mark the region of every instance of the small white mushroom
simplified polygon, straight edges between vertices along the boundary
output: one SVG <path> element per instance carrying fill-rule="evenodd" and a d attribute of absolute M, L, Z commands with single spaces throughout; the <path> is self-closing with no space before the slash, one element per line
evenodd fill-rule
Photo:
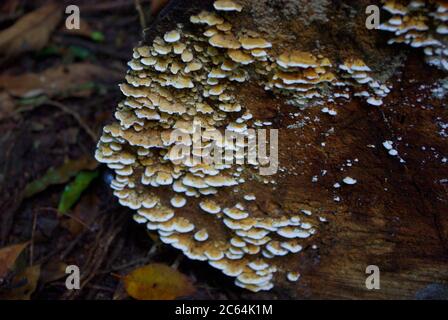
<path fill-rule="evenodd" d="M 286 276 L 289 281 L 294 282 L 298 281 L 300 277 L 300 273 L 298 272 L 288 272 Z"/>
<path fill-rule="evenodd" d="M 239 4 L 231 0 L 216 0 L 214 3 L 214 7 L 216 10 L 227 11 L 234 11 L 241 12 L 242 8 L 243 7 Z"/>
<path fill-rule="evenodd" d="M 348 176 L 344 178 L 343 181 L 345 184 L 349 185 L 353 185 L 357 183 L 357 180 Z"/>
<path fill-rule="evenodd" d="M 164 36 L 164 40 L 169 43 L 173 43 L 178 41 L 179 39 L 180 41 L 180 32 L 176 30 L 174 30 L 167 32 Z"/>
<path fill-rule="evenodd" d="M 209 199 L 205 199 L 207 200 L 204 200 L 199 203 L 199 207 L 204 211 L 208 213 L 215 214 L 219 213 L 221 211 L 221 207 L 214 201 Z"/>
<path fill-rule="evenodd" d="M 207 229 L 202 229 L 198 231 L 194 234 L 194 239 L 198 241 L 205 241 L 207 240 L 209 236 L 206 230 Z"/>
<path fill-rule="evenodd" d="M 184 206 L 186 206 L 185 205 L 187 201 L 184 197 L 177 195 L 175 195 L 170 201 L 171 205 L 176 208 L 180 208 Z"/>

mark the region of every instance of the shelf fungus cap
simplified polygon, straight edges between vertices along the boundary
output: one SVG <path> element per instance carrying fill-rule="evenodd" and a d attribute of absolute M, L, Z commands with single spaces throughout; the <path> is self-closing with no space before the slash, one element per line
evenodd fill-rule
<path fill-rule="evenodd" d="M 193 223 L 191 223 L 188 219 L 181 217 L 177 217 L 173 219 L 174 221 L 174 230 L 180 233 L 187 233 L 193 231 L 194 229 L 195 228 Z"/>
<path fill-rule="evenodd" d="M 207 200 L 204 200 L 199 203 L 199 207 L 204 211 L 208 213 L 215 214 L 219 213 L 221 211 L 221 207 L 214 201 L 210 199 L 205 199 Z"/>
<path fill-rule="evenodd" d="M 215 27 L 218 29 L 218 30 L 226 32 L 231 30 L 232 29 L 232 25 L 228 22 L 224 22 L 223 24 L 220 24 Z"/>
<path fill-rule="evenodd" d="M 248 267 L 255 271 L 259 271 L 267 269 L 270 266 L 264 260 L 260 259 L 253 261 L 248 264 Z"/>
<path fill-rule="evenodd" d="M 279 234 L 279 235 L 285 238 L 292 239 L 299 237 L 303 233 L 301 232 L 303 231 L 298 228 L 290 226 L 285 227 L 281 228 L 276 232 Z"/>
<path fill-rule="evenodd" d="M 395 0 L 387 0 L 383 8 L 392 14 L 406 15 L 408 13 L 408 9 L 402 4 Z"/>
<path fill-rule="evenodd" d="M 291 52 L 286 52 L 280 55 L 277 60 L 278 65 L 284 68 L 294 67 L 307 68 L 314 68 L 318 66 L 318 62 L 315 56 L 310 53 L 296 50 Z"/>
<path fill-rule="evenodd" d="M 246 218 L 250 215 L 245 211 L 238 209 L 240 208 L 234 207 L 232 208 L 224 208 L 223 211 L 225 215 L 234 220 L 241 220 Z"/>
<path fill-rule="evenodd" d="M 383 103 L 382 99 L 374 97 L 370 97 L 367 99 L 367 103 L 374 106 L 381 106 Z"/>
<path fill-rule="evenodd" d="M 234 11 L 241 12 L 242 10 L 242 6 L 239 4 L 231 0 L 218 0 L 214 2 L 214 8 L 219 11 Z"/>
<path fill-rule="evenodd" d="M 229 50 L 228 53 L 229 57 L 235 62 L 245 65 L 252 63 L 254 61 L 251 55 L 247 54 L 242 51 L 238 50 Z"/>
<path fill-rule="evenodd" d="M 159 202 L 159 200 L 156 196 L 150 195 L 149 195 L 145 197 L 145 198 L 142 202 L 142 204 L 143 208 L 150 209 L 154 208 Z"/>
<path fill-rule="evenodd" d="M 183 177 L 182 182 L 185 186 L 198 189 L 207 188 L 208 188 L 209 185 L 205 182 L 203 178 L 190 174 L 188 174 Z"/>
<path fill-rule="evenodd" d="M 303 248 L 299 243 L 297 240 L 292 240 L 290 241 L 282 242 L 281 245 L 281 247 L 291 252 L 292 253 L 296 253 L 300 252 Z"/>
<path fill-rule="evenodd" d="M 187 202 L 185 198 L 179 195 L 175 195 L 170 201 L 171 205 L 176 208 L 180 208 L 184 206 Z"/>
<path fill-rule="evenodd" d="M 344 64 L 340 66 L 341 69 L 349 72 L 354 71 L 366 71 L 370 72 L 371 70 L 364 62 L 363 60 L 355 58 L 353 58 L 345 61 L 344 60 Z"/>
<path fill-rule="evenodd" d="M 270 274 L 266 276 L 260 276 L 255 273 L 251 272 L 244 272 L 238 276 L 237 280 L 244 284 L 253 285 L 260 285 L 271 280 L 272 280 L 272 274 Z"/>
<path fill-rule="evenodd" d="M 168 208 L 164 207 L 156 207 L 154 208 L 148 209 L 144 208 L 137 210 L 138 214 L 144 217 L 148 220 L 152 222 L 164 222 L 168 221 L 172 218 L 174 217 L 174 211 Z"/>
<path fill-rule="evenodd" d="M 177 30 L 173 30 L 168 32 L 164 34 L 164 40 L 169 43 L 173 43 L 179 41 L 181 36 L 179 31 Z"/>
<path fill-rule="evenodd" d="M 218 15 L 214 13 L 205 11 L 201 11 L 198 15 L 194 15 L 190 17 L 190 22 L 197 24 L 206 24 L 210 26 L 213 26 L 224 23 L 224 19 Z"/>
<path fill-rule="evenodd" d="M 249 218 L 238 220 L 233 219 L 229 218 L 224 218 L 223 221 L 225 225 L 229 228 L 233 230 L 242 230 L 247 231 L 251 229 L 254 225 L 255 223 L 253 219 Z"/>
<path fill-rule="evenodd" d="M 234 179 L 231 177 L 224 175 L 218 175 L 214 176 L 210 176 L 205 178 L 205 181 L 209 186 L 214 187 L 233 186 L 238 184 L 238 182 Z"/>
<path fill-rule="evenodd" d="M 251 228 L 249 231 L 239 230 L 235 233 L 244 238 L 245 241 L 254 244 L 263 243 L 267 241 L 269 237 L 266 237 L 270 232 L 264 229 L 260 228 Z"/>
<path fill-rule="evenodd" d="M 294 282 L 298 281 L 300 277 L 300 273 L 298 272 L 288 272 L 286 276 L 289 281 Z"/>
<path fill-rule="evenodd" d="M 252 292 L 267 291 L 271 290 L 273 287 L 274 286 L 273 283 L 268 281 L 259 285 L 253 285 L 244 283 L 236 279 L 235 284 L 236 285 L 242 288 L 252 291 Z"/>
<path fill-rule="evenodd" d="M 283 256 L 289 253 L 288 252 L 288 251 L 283 248 L 282 249 L 281 242 L 277 241 L 272 241 L 268 243 L 265 248 L 273 255 L 276 256 Z"/>
<path fill-rule="evenodd" d="M 225 259 L 220 259 L 222 260 L 214 261 L 210 261 L 209 264 L 214 267 L 220 270 L 222 270 L 223 273 L 228 276 L 235 277 L 239 276 L 244 270 L 244 264 L 242 263 L 236 263 L 233 261 Z"/>
<path fill-rule="evenodd" d="M 194 239 L 197 241 L 203 242 L 201 241 L 206 241 L 209 237 L 208 233 L 206 229 L 202 229 L 198 231 L 194 234 Z"/>
<path fill-rule="evenodd" d="M 224 252 L 219 248 L 214 246 L 210 246 L 205 250 L 204 254 L 209 260 L 214 261 L 220 260 L 224 258 Z"/>
<path fill-rule="evenodd" d="M 357 183 L 357 180 L 351 177 L 348 176 L 344 178 L 343 181 L 345 184 L 349 185 L 353 185 Z"/>
<path fill-rule="evenodd" d="M 231 34 L 229 34 L 217 33 L 210 38 L 209 41 L 210 44 L 215 47 L 229 49 L 239 49 L 241 46 L 240 42 Z"/>
<path fill-rule="evenodd" d="M 247 50 L 271 48 L 272 44 L 266 40 L 262 38 L 258 38 L 243 36 L 245 37 L 240 37 L 239 40 L 241 44 L 242 47 Z"/>
<path fill-rule="evenodd" d="M 241 110 L 242 109 L 240 104 L 232 104 L 229 103 L 225 104 L 220 104 L 219 107 L 220 110 L 226 112 L 240 112 Z"/>

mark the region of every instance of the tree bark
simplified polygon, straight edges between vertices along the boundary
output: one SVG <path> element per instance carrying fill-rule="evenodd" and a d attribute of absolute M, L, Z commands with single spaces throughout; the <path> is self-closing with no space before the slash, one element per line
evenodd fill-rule
<path fill-rule="evenodd" d="M 448 247 L 447 164 L 441 160 L 448 155 L 448 145 L 440 124 L 447 121 L 446 98 L 436 98 L 431 91 L 446 74 L 425 64 L 420 51 L 397 45 L 387 45 L 388 34 L 377 30 L 368 30 L 365 26 L 365 8 L 373 1 L 298 1 L 286 0 L 256 1 L 244 0 L 244 11 L 229 18 L 235 30 L 255 30 L 271 41 L 279 55 L 283 50 L 301 50 L 323 55 L 339 63 L 349 57 L 360 57 L 375 72 L 376 76 L 392 86 L 391 92 L 380 107 L 370 106 L 363 99 L 355 98 L 338 105 L 336 118 L 323 114 L 320 107 L 299 109 L 287 103 L 286 98 L 267 92 L 254 81 L 240 87 L 239 98 L 258 120 L 272 122 L 280 132 L 279 147 L 280 167 L 288 169 L 275 175 L 276 185 L 247 182 L 243 187 L 244 192 L 257 193 L 257 205 L 261 211 L 274 212 L 298 211 L 305 208 L 323 215 L 327 220 L 300 254 L 288 262 L 299 265 L 302 278 L 296 283 L 278 281 L 272 292 L 255 294 L 255 297 L 298 298 L 389 299 L 421 298 L 435 293 L 437 297 L 448 298 Z M 193 30 L 195 26 L 188 23 L 189 17 L 203 9 L 211 9 L 212 1 L 172 1 L 145 33 L 145 41 L 150 42 L 158 35 L 162 35 L 180 23 Z M 367 290 L 366 285 L 366 267 L 374 264 L 380 269 L 380 290 Z M 383 145 L 386 140 L 397 141 L 400 156 L 405 162 L 389 155 Z M 340 181 L 347 176 L 355 178 L 358 183 L 346 186 Z M 341 183 L 342 187 L 334 188 L 336 182 Z"/>

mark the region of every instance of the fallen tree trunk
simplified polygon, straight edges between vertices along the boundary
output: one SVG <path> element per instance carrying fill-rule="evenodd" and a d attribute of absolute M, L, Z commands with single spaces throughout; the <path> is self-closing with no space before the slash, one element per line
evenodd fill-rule
<path fill-rule="evenodd" d="M 272 63 L 280 65 L 276 75 L 289 71 L 283 66 L 293 62 L 293 52 L 305 52 L 319 58 L 328 58 L 335 77 L 350 90 L 342 90 L 316 87 L 320 100 L 299 100 L 290 91 L 293 74 L 288 74 L 282 84 L 268 74 L 261 73 L 234 87 L 237 100 L 253 115 L 253 119 L 279 130 L 279 170 L 274 176 L 260 177 L 253 169 L 245 168 L 245 180 L 236 193 L 232 190 L 219 190 L 219 200 L 227 204 L 241 201 L 241 195 L 253 194 L 257 198 L 250 206 L 257 217 L 282 217 L 298 212 L 311 212 L 316 219 L 315 234 L 302 242 L 303 251 L 281 259 L 277 266 L 280 270 L 300 272 L 300 280 L 296 282 L 280 276 L 274 278 L 275 287 L 267 293 L 258 293 L 255 297 L 296 298 L 363 298 L 367 299 L 416 298 L 428 296 L 436 288 L 440 297 L 447 297 L 448 262 L 447 167 L 448 146 L 446 129 L 448 117 L 442 79 L 447 73 L 426 65 L 422 52 L 408 49 L 404 46 L 386 44 L 391 35 L 377 30 L 368 30 L 365 26 L 365 9 L 372 1 L 292 1 L 288 0 L 260 1 L 241 0 L 243 11 L 236 13 L 223 13 L 235 34 L 255 32 L 273 45 L 269 50 Z M 145 34 L 144 44 L 151 45 L 155 39 L 182 25 L 182 31 L 200 36 L 204 30 L 189 20 L 203 10 L 213 11 L 213 1 L 172 1 Z M 368 66 L 373 80 L 388 88 L 388 94 L 365 94 L 369 89 L 343 73 L 345 65 L 354 74 L 358 74 L 353 61 L 362 61 L 361 66 Z M 205 227 L 224 234 L 223 227 L 215 221 L 197 217 L 203 214 L 197 205 L 201 197 L 183 208 L 182 215 Z M 366 289 L 366 268 L 371 265 L 378 266 L 380 274 L 380 289 Z M 155 188 L 157 196 L 170 198 L 166 190 Z M 247 67 L 249 75 L 258 73 Z M 284 53 L 287 61 L 281 66 Z"/>

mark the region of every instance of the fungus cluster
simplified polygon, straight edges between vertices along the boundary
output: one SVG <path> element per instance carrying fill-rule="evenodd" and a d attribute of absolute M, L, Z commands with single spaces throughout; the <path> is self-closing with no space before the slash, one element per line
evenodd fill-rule
<path fill-rule="evenodd" d="M 250 151 L 250 130 L 257 123 L 237 95 L 239 86 L 251 78 L 264 85 L 266 89 L 291 95 L 296 99 L 306 101 L 315 99 L 328 100 L 334 96 L 323 94 L 330 87 L 366 86 L 366 90 L 373 89 L 375 100 L 384 90 L 369 74 L 370 69 L 358 60 L 345 63 L 339 70 L 325 57 L 299 51 L 286 52 L 278 56 L 273 55 L 272 43 L 253 31 L 234 31 L 228 17 L 244 10 L 239 3 L 229 0 L 214 1 L 214 12 L 202 11 L 189 18 L 195 32 L 187 32 L 182 24 L 149 43 L 135 48 L 125 82 L 120 87 L 125 99 L 119 104 L 115 113 L 116 122 L 104 127 L 96 152 L 96 159 L 116 172 L 111 185 L 120 204 L 135 211 L 134 220 L 152 231 L 157 231 L 161 241 L 180 250 L 189 258 L 207 262 L 227 275 L 235 278 L 235 284 L 252 291 L 271 290 L 275 276 L 282 275 L 287 281 L 297 281 L 300 275 L 299 271 L 281 264 L 282 259 L 299 253 L 317 231 L 317 224 L 310 210 L 303 210 L 297 213 L 266 214 L 257 210 L 255 194 L 240 194 L 237 188 L 256 173 L 251 168 L 259 168 L 257 160 L 240 162 Z M 224 130 L 232 132 L 237 141 L 220 135 Z M 227 160 L 221 163 L 207 162 L 217 157 Z M 230 190 L 234 194 L 231 201 L 223 195 Z M 186 149 L 191 152 L 186 154 L 178 151 Z"/>
<path fill-rule="evenodd" d="M 389 44 L 398 43 L 403 43 L 415 48 L 423 48 L 428 63 L 444 70 L 448 70 L 448 4 L 444 1 L 438 0 L 426 1 L 416 0 L 408 1 L 386 0 L 383 7 L 384 10 L 391 14 L 391 17 L 384 23 L 380 25 L 379 29 L 394 33 L 394 37 L 389 40 Z"/>
<path fill-rule="evenodd" d="M 344 74 L 346 81 L 341 84 L 344 88 L 347 82 L 356 88 L 360 87 L 354 95 L 357 96 L 364 97 L 369 105 L 379 106 L 383 103 L 382 99 L 391 91 L 387 86 L 374 79 L 371 74 L 372 70 L 360 59 L 349 59 L 339 66 L 339 68 Z"/>
<path fill-rule="evenodd" d="M 321 89 L 327 84 L 336 81 L 336 77 L 329 69 L 332 65 L 330 61 L 322 56 L 317 57 L 311 53 L 299 51 L 294 51 L 281 54 L 276 60 L 272 67 L 274 70 L 272 78 L 266 85 L 266 90 L 279 90 L 292 95 L 297 102 L 304 104 L 315 98 L 322 98 Z"/>
<path fill-rule="evenodd" d="M 279 270 L 272 258 L 299 252 L 302 248 L 299 240 L 311 236 L 316 230 L 298 215 L 290 217 L 272 218 L 258 217 L 250 212 L 247 203 L 256 199 L 252 194 L 244 195 L 242 201 L 232 205 L 221 203 L 216 195 L 221 188 L 230 188 L 244 182 L 242 164 L 206 164 L 201 158 L 205 153 L 213 157 L 220 151 L 222 157 L 226 157 L 226 151 L 242 151 L 247 145 L 224 140 L 218 142 L 219 148 L 207 138 L 217 130 L 226 129 L 247 137 L 249 114 L 237 99 L 234 84 L 247 81 L 249 76 L 245 66 L 255 61 L 265 61 L 270 43 L 252 34 L 238 36 L 232 33 L 232 26 L 216 13 L 203 11 L 191 17 L 191 22 L 204 30 L 199 36 L 184 32 L 182 26 L 154 39 L 152 45 L 135 48 L 124 85 L 119 86 L 126 99 L 119 104 L 115 116 L 118 121 L 105 127 L 96 152 L 96 159 L 115 171 L 115 177 L 111 184 L 119 203 L 136 211 L 135 221 L 146 225 L 149 230 L 157 231 L 162 241 L 180 250 L 191 259 L 207 261 L 225 274 L 236 278 L 236 285 L 255 291 L 272 289 L 273 274 Z M 231 1 L 216 1 L 214 6 L 217 10 L 241 12 L 242 7 Z M 191 218 L 183 209 L 189 202 L 193 203 L 202 216 Z M 176 147 L 192 147 L 192 152 L 199 160 L 173 152 Z M 287 270 L 286 276 L 291 282 L 298 279 L 298 271 Z M 187 139 L 175 139 L 172 134 L 176 131 L 187 134 Z M 195 139 L 202 139 L 204 144 L 197 148 Z M 247 165 L 258 166 L 256 162 Z"/>
<path fill-rule="evenodd" d="M 265 90 L 271 90 L 289 96 L 294 103 L 298 105 L 326 104 L 334 102 L 339 99 L 350 99 L 352 95 L 365 98 L 368 103 L 372 105 L 378 106 L 382 104 L 382 100 L 390 91 L 387 86 L 374 79 L 371 69 L 359 58 L 351 58 L 346 60 L 337 67 L 327 58 L 319 54 L 316 56 L 309 52 L 293 50 L 289 52 L 285 52 L 275 59 L 273 63 L 267 66 L 266 70 L 270 71 L 269 77 L 265 85 Z"/>

